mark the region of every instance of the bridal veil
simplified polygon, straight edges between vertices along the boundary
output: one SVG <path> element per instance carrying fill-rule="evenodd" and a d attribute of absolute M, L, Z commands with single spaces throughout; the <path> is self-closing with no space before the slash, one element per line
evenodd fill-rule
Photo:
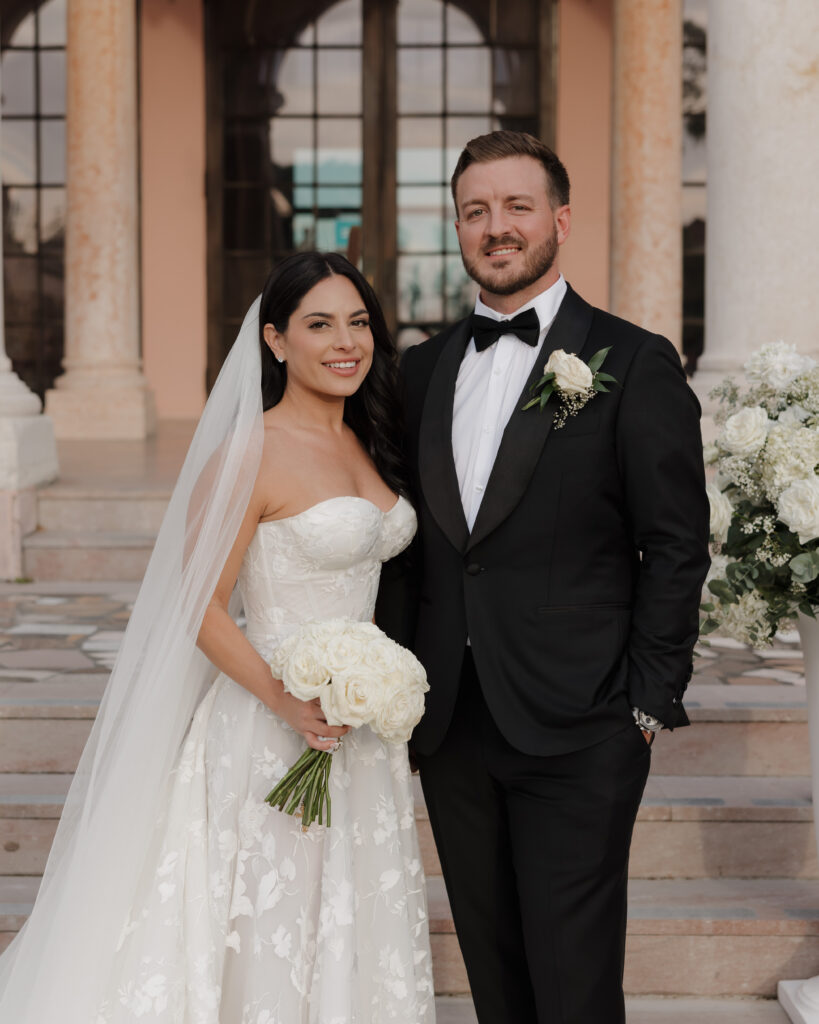
<path fill-rule="evenodd" d="M 175 488 L 94 725 L 69 792 L 33 912 L 23 929 L 0 959 L 0 1024 L 37 1024 L 58 1020 L 63 1024 L 95 1024 L 100 999 L 144 865 L 152 863 L 162 836 L 162 813 L 175 762 L 194 711 L 216 671 L 195 645 L 201 622 L 244 515 L 259 467 L 263 441 L 259 324 L 260 296 L 251 306 L 206 405 Z"/>

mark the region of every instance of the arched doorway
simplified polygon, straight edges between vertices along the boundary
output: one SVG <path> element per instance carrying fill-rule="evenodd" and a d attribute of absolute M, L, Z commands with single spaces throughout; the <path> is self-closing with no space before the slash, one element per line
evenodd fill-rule
<path fill-rule="evenodd" d="M 358 261 L 376 289 L 400 344 L 409 344 L 464 313 L 473 300 L 454 236 L 448 180 L 459 150 L 469 138 L 498 127 L 521 128 L 551 141 L 554 134 L 553 3 L 549 0 L 309 0 L 296 4 L 263 4 L 253 0 L 220 0 L 207 5 L 209 305 L 208 379 L 212 383 L 244 313 L 274 262 L 297 249 L 316 247 L 346 252 Z"/>

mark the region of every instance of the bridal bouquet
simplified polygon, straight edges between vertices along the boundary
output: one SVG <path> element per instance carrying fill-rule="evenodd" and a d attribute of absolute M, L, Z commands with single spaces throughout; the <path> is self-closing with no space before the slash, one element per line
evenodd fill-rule
<path fill-rule="evenodd" d="M 706 446 L 705 461 L 718 469 L 714 481 L 707 486 L 711 505 L 711 538 L 714 555 L 707 583 L 710 596 L 702 606 L 705 616 L 700 633 L 716 631 L 757 647 L 768 646 L 780 626 L 799 611 L 813 617 L 819 601 L 819 367 L 811 358 L 798 354 L 794 346 L 779 342 L 761 347 L 744 365 L 749 386 L 743 391 L 729 379 L 711 393 L 722 405 L 716 419 L 722 430 L 715 445 Z"/>
<path fill-rule="evenodd" d="M 307 624 L 282 642 L 269 661 L 273 675 L 282 679 L 285 690 L 301 700 L 308 701 L 318 698 L 327 723 L 334 726 L 346 725 L 355 728 L 366 724 L 387 743 L 402 743 L 407 741 L 424 712 L 424 695 L 429 689 L 424 668 L 409 651 L 392 641 L 373 623 L 337 619 Z M 303 828 L 315 821 L 330 826 L 329 776 L 333 752 L 308 748 L 266 798 L 266 802 L 290 814 L 302 813 Z"/>

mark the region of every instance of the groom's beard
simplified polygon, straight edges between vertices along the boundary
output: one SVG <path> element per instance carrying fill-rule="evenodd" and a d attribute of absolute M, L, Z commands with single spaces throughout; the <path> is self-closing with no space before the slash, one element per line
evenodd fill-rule
<path fill-rule="evenodd" d="M 469 276 L 486 292 L 495 295 L 510 295 L 527 288 L 546 275 L 553 265 L 558 253 L 557 229 L 554 225 L 551 235 L 535 248 L 522 248 L 524 259 L 522 267 L 514 271 L 507 267 L 500 266 L 482 271 L 475 262 L 469 261 L 461 251 L 464 266 Z M 505 245 L 525 246 L 522 240 L 509 234 L 490 241 L 484 249 L 484 253 L 494 248 Z"/>

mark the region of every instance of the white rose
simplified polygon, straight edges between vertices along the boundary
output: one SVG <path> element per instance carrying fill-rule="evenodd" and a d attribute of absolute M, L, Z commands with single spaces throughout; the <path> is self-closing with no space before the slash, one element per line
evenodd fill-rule
<path fill-rule="evenodd" d="M 766 410 L 759 406 L 744 408 L 727 419 L 720 440 L 720 446 L 732 454 L 743 456 L 751 456 L 756 455 L 765 443 L 770 423 Z"/>
<path fill-rule="evenodd" d="M 335 636 L 330 637 L 324 649 L 324 660 L 332 676 L 350 670 L 355 666 L 361 664 L 368 641 L 355 633 L 355 629 L 347 629 L 346 631 Z"/>
<path fill-rule="evenodd" d="M 703 456 L 705 465 L 710 466 L 718 462 L 720 452 L 718 446 L 714 443 L 708 443 L 703 446 Z"/>
<path fill-rule="evenodd" d="M 321 706 L 328 724 L 333 725 L 348 725 L 355 728 L 370 722 L 375 714 L 380 703 L 379 691 L 381 686 L 380 678 L 359 666 L 350 671 L 342 671 L 333 675 L 330 685 L 321 693 Z"/>
<path fill-rule="evenodd" d="M 786 408 L 779 416 L 777 422 L 781 424 L 797 426 L 803 423 L 809 418 L 810 413 L 800 405 L 794 403 Z"/>
<path fill-rule="evenodd" d="M 403 743 L 408 741 L 413 730 L 423 715 L 425 703 L 422 688 L 408 683 L 401 675 L 395 677 L 393 685 L 385 696 L 382 706 L 376 714 L 372 724 L 374 730 L 384 741 L 392 743 Z"/>
<path fill-rule="evenodd" d="M 555 383 L 559 389 L 569 394 L 586 392 L 592 385 L 593 376 L 589 366 L 577 357 L 562 350 L 552 352 L 544 368 L 544 374 L 555 372 Z"/>
<path fill-rule="evenodd" d="M 795 482 L 778 497 L 779 519 L 798 535 L 800 543 L 804 544 L 819 537 L 819 478 L 814 476 Z"/>
<path fill-rule="evenodd" d="M 733 506 L 728 496 L 724 493 L 713 483 L 709 483 L 706 488 L 710 506 L 710 531 L 716 543 L 725 543 L 733 514 Z"/>
<path fill-rule="evenodd" d="M 400 670 L 402 661 L 401 654 L 401 648 L 382 634 L 380 638 L 369 642 L 363 650 L 362 663 L 373 672 L 383 677 L 389 676 Z"/>
<path fill-rule="evenodd" d="M 766 384 L 776 390 L 784 390 L 800 375 L 807 372 L 816 365 L 812 359 L 797 353 L 795 345 L 780 341 L 762 346 L 759 350 L 751 355 L 745 365 L 745 370 L 749 379 L 756 384 Z"/>
<path fill-rule="evenodd" d="M 281 679 L 287 662 L 302 641 L 302 634 L 293 634 L 282 641 L 270 657 L 269 664 L 274 677 Z"/>
<path fill-rule="evenodd" d="M 286 690 L 300 700 L 308 701 L 320 696 L 330 679 L 330 674 L 324 660 L 320 647 L 312 640 L 302 640 L 285 663 L 281 677 Z"/>
<path fill-rule="evenodd" d="M 401 656 L 402 670 L 406 678 L 415 686 L 420 688 L 421 692 L 426 693 L 429 689 L 426 671 L 421 663 L 409 650 L 399 647 Z"/>

